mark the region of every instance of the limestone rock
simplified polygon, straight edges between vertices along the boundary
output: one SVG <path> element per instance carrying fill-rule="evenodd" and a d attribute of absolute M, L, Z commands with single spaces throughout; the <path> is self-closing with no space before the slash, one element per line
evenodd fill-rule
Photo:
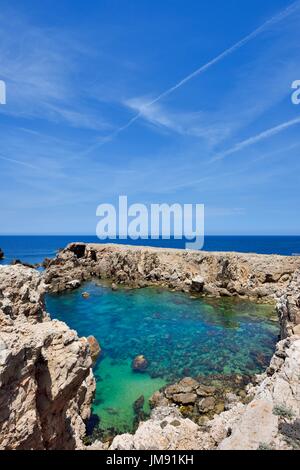
<path fill-rule="evenodd" d="M 135 357 L 132 363 L 132 369 L 137 372 L 143 372 L 147 369 L 148 365 L 148 361 L 143 355 L 139 355 Z"/>
<path fill-rule="evenodd" d="M 88 336 L 87 339 L 89 346 L 91 357 L 94 365 L 101 353 L 101 348 L 99 344 L 99 343 L 95 337 L 91 335 L 92 336 Z"/>
<path fill-rule="evenodd" d="M 89 417 L 92 398 L 95 387 L 95 381 L 91 369 L 92 361 L 90 356 L 88 343 L 86 339 L 78 337 L 75 331 L 70 330 L 65 323 L 55 320 L 51 321 L 44 309 L 44 288 L 42 276 L 38 272 L 20 265 L 14 266 L 0 266 L 0 449 L 73 449 L 82 447 L 82 438 L 85 433 L 84 421 Z"/>
<path fill-rule="evenodd" d="M 297 325 L 293 327 L 293 331 L 294 335 L 296 335 L 300 336 L 300 324 Z"/>
<path fill-rule="evenodd" d="M 185 394 L 189 394 L 196 391 L 195 390 L 199 387 L 199 381 L 198 383 L 195 379 L 188 377 L 186 377 L 177 383 L 169 386 L 165 389 L 165 394 L 167 398 L 171 398 L 175 395 L 181 394 L 181 395 Z"/>
<path fill-rule="evenodd" d="M 81 283 L 80 280 L 76 279 L 72 280 L 68 282 L 67 281 L 66 287 L 71 289 L 75 289 L 79 287 L 80 287 Z"/>
<path fill-rule="evenodd" d="M 197 292 L 202 292 L 205 283 L 203 277 L 199 275 L 196 276 L 196 277 L 191 280 L 191 284 L 192 290 L 196 291 Z"/>
<path fill-rule="evenodd" d="M 134 435 L 125 434 L 115 437 L 110 448 L 112 450 L 197 450 L 201 448 L 201 442 L 200 438 L 201 432 L 199 426 L 188 419 L 183 419 L 179 412 L 175 409 L 167 407 L 165 408 L 161 407 L 153 411 L 149 420 L 140 424 L 138 429 Z"/>
<path fill-rule="evenodd" d="M 172 398 L 175 403 L 177 403 L 185 405 L 189 404 L 193 404 L 196 402 L 197 396 L 195 393 L 181 393 L 177 394 L 173 394 Z"/>
<path fill-rule="evenodd" d="M 202 413 L 206 413 L 209 411 L 214 409 L 215 403 L 216 403 L 214 398 L 212 397 L 206 397 L 199 401 L 198 406 L 199 411 Z"/>
<path fill-rule="evenodd" d="M 221 450 L 257 450 L 262 443 L 270 444 L 275 437 L 278 431 L 278 417 L 273 414 L 273 406 L 271 402 L 264 400 L 253 400 L 247 407 L 241 418 L 233 427 L 231 436 L 225 439 L 218 447 Z"/>
<path fill-rule="evenodd" d="M 208 385 L 201 384 L 196 390 L 197 395 L 201 397 L 208 397 L 214 395 L 215 391 L 216 391 L 215 387 L 211 386 L 206 386 Z"/>
<path fill-rule="evenodd" d="M 244 253 L 229 253 L 179 250 L 109 244 L 92 244 L 72 243 L 63 250 L 48 264 L 45 275 L 45 280 L 49 290 L 56 292 L 65 289 L 67 283 L 75 279 L 82 280 L 89 279 L 94 276 L 107 278 L 112 281 L 135 286 L 156 284 L 166 286 L 171 283 L 173 289 L 196 291 L 215 296 L 226 295 L 238 295 L 244 298 L 261 299 L 265 302 L 273 301 L 284 295 L 292 284 L 299 284 L 300 274 L 300 257 L 289 257 L 273 255 L 260 255 Z M 300 323 L 300 310 L 293 298 L 288 298 L 289 308 L 294 318 L 299 318 L 293 323 Z"/>

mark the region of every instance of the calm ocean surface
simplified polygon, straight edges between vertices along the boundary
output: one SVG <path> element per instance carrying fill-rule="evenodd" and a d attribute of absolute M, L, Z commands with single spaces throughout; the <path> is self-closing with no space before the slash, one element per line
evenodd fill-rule
<path fill-rule="evenodd" d="M 54 257 L 58 249 L 65 247 L 68 243 L 76 241 L 85 242 L 102 243 L 96 236 L 63 235 L 65 236 L 0 236 L 0 246 L 5 254 L 5 259 L 0 262 L 2 264 L 8 264 L 14 259 L 19 259 L 24 262 L 31 263 L 41 262 L 46 257 Z M 293 255 L 300 255 L 300 236 L 206 236 L 204 250 L 209 251 L 232 251 L 250 253 Z M 159 247 L 178 248 L 184 248 L 184 240 L 140 240 L 136 241 L 128 240 L 112 240 L 111 243 L 118 243 Z"/>

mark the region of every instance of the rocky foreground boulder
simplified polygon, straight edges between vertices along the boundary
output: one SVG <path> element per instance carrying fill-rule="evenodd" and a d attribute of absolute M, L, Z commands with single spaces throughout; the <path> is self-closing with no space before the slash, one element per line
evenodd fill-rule
<path fill-rule="evenodd" d="M 73 449 L 82 447 L 81 440 L 85 433 L 85 420 L 90 416 L 90 408 L 95 387 L 95 382 L 91 368 L 92 362 L 89 345 L 85 338 L 79 338 L 76 332 L 69 329 L 65 323 L 50 319 L 46 313 L 43 301 L 44 287 L 42 276 L 35 270 L 18 265 L 19 266 L 0 266 L 0 449 Z"/>

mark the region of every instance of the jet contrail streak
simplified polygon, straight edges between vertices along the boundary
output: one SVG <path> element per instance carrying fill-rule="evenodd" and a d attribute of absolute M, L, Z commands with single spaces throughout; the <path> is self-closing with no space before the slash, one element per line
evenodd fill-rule
<path fill-rule="evenodd" d="M 33 169 L 38 170 L 39 168 L 26 162 L 25 162 L 18 160 L 6 157 L 1 154 L 0 155 L 0 159 L 11 163 L 17 164 Z"/>
<path fill-rule="evenodd" d="M 232 46 L 221 53 L 213 59 L 193 72 L 171 87 L 143 106 L 138 113 L 134 116 L 125 124 L 106 137 L 105 137 L 103 141 L 95 144 L 86 150 L 83 154 L 89 153 L 96 148 L 101 146 L 110 141 L 120 133 L 129 127 L 142 116 L 144 110 L 169 95 L 194 78 L 200 75 L 223 59 L 248 43 L 269 27 L 278 23 L 297 10 L 300 5 L 300 1 L 298 0 L 288 7 L 268 20 L 252 32 L 236 43 Z"/>
<path fill-rule="evenodd" d="M 300 118 L 295 118 L 295 119 L 287 121 L 276 126 L 272 128 L 266 130 L 262 132 L 243 141 L 238 143 L 231 148 L 215 156 L 211 161 L 216 161 L 221 160 L 227 156 L 231 155 L 245 148 L 255 144 L 261 141 L 271 137 L 287 129 L 300 123 Z"/>

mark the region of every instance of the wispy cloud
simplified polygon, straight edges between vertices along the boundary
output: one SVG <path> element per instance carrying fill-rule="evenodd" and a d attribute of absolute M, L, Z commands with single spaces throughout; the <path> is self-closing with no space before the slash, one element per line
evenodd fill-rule
<path fill-rule="evenodd" d="M 81 67 L 82 63 L 92 57 L 94 53 L 85 47 L 77 34 L 70 35 L 68 32 L 54 28 L 43 28 L 28 21 L 25 17 L 13 10 L 0 14 L 0 67 L 1 77 L 7 83 L 7 105 L 0 107 L 0 113 L 14 118 L 31 119 L 35 118 L 55 124 L 95 131 L 110 131 L 114 128 L 101 114 L 100 109 L 93 109 L 93 103 L 89 102 L 88 84 L 80 78 L 84 71 Z M 20 30 L 20 34 L 15 33 Z"/>
<path fill-rule="evenodd" d="M 151 106 L 144 106 L 148 99 L 144 98 L 136 98 L 124 101 L 124 105 L 133 110 L 138 112 L 145 120 L 154 125 L 177 133 L 182 135 L 203 138 L 210 144 L 212 144 L 227 136 L 229 132 L 228 125 L 225 121 L 213 116 L 206 112 L 201 111 L 197 112 L 179 111 L 173 111 L 167 108 L 160 103 L 156 103 Z"/>
<path fill-rule="evenodd" d="M 229 149 L 215 156 L 211 161 L 215 161 L 220 160 L 228 156 L 238 152 L 248 147 L 256 144 L 262 141 L 270 138 L 277 134 L 278 134 L 293 126 L 300 124 L 300 118 L 296 118 L 291 120 L 284 122 L 274 127 L 268 129 L 262 132 L 240 142 L 235 145 Z"/>
<path fill-rule="evenodd" d="M 83 154 L 87 154 L 106 143 L 111 141 L 122 132 L 130 127 L 135 122 L 139 119 L 152 114 L 151 107 L 160 101 L 173 93 L 194 78 L 199 76 L 224 59 L 256 38 L 271 27 L 275 25 L 294 13 L 300 8 L 300 1 L 298 0 L 276 15 L 269 19 L 260 26 L 240 40 L 208 62 L 200 67 L 166 90 L 148 102 L 145 102 L 139 110 L 128 122 L 116 129 L 110 134 L 97 143 L 88 148 Z"/>

